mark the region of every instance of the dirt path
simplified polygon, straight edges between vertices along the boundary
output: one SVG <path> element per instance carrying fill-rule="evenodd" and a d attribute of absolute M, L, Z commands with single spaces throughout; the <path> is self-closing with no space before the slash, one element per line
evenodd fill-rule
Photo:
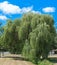
<path fill-rule="evenodd" d="M 0 65 L 33 65 L 31 62 L 18 60 L 13 60 L 8 58 L 4 59 L 6 58 L 1 58 L 0 61 Z"/>
<path fill-rule="evenodd" d="M 8 56 L 6 55 L 2 58 L 0 58 L 0 65 L 35 65 L 31 62 L 27 61 L 23 58 L 22 59 L 21 55 L 16 55 L 8 54 Z M 53 65 L 57 65 L 57 55 L 52 55 L 48 57 L 51 58 L 51 62 L 52 62 L 55 64 Z"/>
<path fill-rule="evenodd" d="M 14 55 L 10 55 L 12 56 L 7 56 L 4 58 L 0 58 L 0 65 L 34 65 L 34 64 L 28 61 L 23 60 L 23 59 L 18 56 Z"/>

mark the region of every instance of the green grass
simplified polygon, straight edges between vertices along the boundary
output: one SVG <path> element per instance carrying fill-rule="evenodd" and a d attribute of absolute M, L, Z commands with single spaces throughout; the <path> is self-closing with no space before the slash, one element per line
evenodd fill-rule
<path fill-rule="evenodd" d="M 39 61 L 38 64 L 39 65 L 53 65 L 53 63 L 48 60 L 41 60 L 43 61 Z"/>
<path fill-rule="evenodd" d="M 56 62 L 57 64 L 57 58 L 49 58 L 49 61 L 55 64 Z"/>

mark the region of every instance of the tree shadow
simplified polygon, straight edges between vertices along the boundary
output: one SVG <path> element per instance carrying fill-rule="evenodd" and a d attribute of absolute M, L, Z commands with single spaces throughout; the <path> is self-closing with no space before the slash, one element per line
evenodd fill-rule
<path fill-rule="evenodd" d="M 52 57 L 54 58 L 48 58 L 49 61 L 53 63 L 57 63 L 57 57 Z"/>
<path fill-rule="evenodd" d="M 25 57 L 17 56 L 5 56 L 1 58 L 12 58 L 14 60 L 20 60 L 24 61 L 28 61 L 30 60 L 23 58 Z"/>

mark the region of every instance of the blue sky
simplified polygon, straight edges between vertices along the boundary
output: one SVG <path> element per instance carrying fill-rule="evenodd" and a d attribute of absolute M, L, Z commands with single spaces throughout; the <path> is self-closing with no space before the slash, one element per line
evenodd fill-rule
<path fill-rule="evenodd" d="M 53 16 L 54 18 L 55 24 L 54 22 L 56 29 L 57 27 L 57 0 L 0 0 L 0 20 L 3 24 L 4 26 L 5 24 L 7 19 L 10 19 L 15 20 L 13 19 L 18 18 L 22 16 L 22 14 L 30 11 L 34 13 L 45 14 L 49 14 Z"/>

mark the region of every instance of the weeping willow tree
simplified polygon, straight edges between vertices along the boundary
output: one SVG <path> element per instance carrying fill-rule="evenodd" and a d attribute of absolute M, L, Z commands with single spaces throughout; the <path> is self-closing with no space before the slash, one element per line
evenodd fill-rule
<path fill-rule="evenodd" d="M 1 37 L 1 38 L 3 42 L 4 47 L 8 49 L 10 52 L 15 53 L 22 53 L 23 56 L 27 59 L 28 59 L 33 62 L 37 62 L 40 58 L 41 60 L 41 55 L 42 57 L 42 59 L 46 59 L 48 56 L 49 51 L 51 50 L 53 45 L 55 34 L 54 22 L 53 18 L 49 15 L 38 14 L 28 13 L 26 14 L 25 14 L 21 17 L 23 18 L 17 19 L 13 20 L 15 21 L 8 20 L 7 24 L 4 26 L 4 31 L 2 36 Z"/>
<path fill-rule="evenodd" d="M 27 14 L 25 17 L 26 19 L 25 19 L 27 23 L 29 21 L 30 22 L 30 26 L 31 28 L 30 29 L 31 29 L 30 33 L 28 35 L 27 41 L 29 41 L 29 42 L 25 42 L 22 53 L 23 53 L 23 55 L 25 58 L 29 59 L 30 61 L 32 61 L 32 62 L 37 62 L 39 59 L 41 59 L 41 56 L 42 56 L 42 59 L 46 59 L 48 56 L 49 51 L 52 49 L 52 46 L 54 41 L 54 37 L 55 37 L 55 28 L 54 28 L 54 21 L 52 17 L 48 15 L 39 15 L 39 14 L 32 14 L 32 18 L 29 17 L 30 14 Z M 29 48 L 29 51 L 28 51 Z M 27 20 L 29 20 L 27 21 Z M 28 19 L 27 18 L 28 18 Z M 25 22 L 25 21 L 24 21 Z"/>

